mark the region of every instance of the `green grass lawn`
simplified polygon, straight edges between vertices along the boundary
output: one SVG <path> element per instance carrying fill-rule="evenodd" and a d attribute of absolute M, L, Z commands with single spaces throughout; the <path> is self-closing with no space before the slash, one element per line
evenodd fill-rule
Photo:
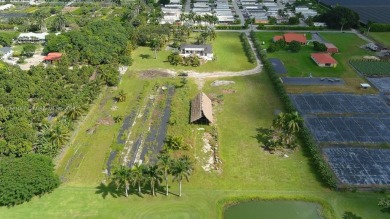
<path fill-rule="evenodd" d="M 248 60 L 245 54 L 239 38 L 239 33 L 217 33 L 217 38 L 211 43 L 213 47 L 213 52 L 217 59 L 218 60 L 208 62 L 198 67 L 184 66 L 175 66 L 170 64 L 167 60 L 167 56 L 172 52 L 164 49 L 157 54 L 157 59 L 155 59 L 154 52 L 148 47 L 140 47 L 135 50 L 132 55 L 134 62 L 130 68 L 136 71 L 161 68 L 163 69 L 182 70 L 191 70 L 199 72 L 233 71 L 239 71 L 251 69 L 255 67 L 255 64 L 251 64 Z"/>
<path fill-rule="evenodd" d="M 385 45 L 385 46 L 390 47 L 390 32 L 370 32 L 369 35 L 371 37 L 378 42 Z"/>
<path fill-rule="evenodd" d="M 219 218 L 223 215 L 221 202 L 239 197 L 247 197 L 269 199 L 296 199 L 318 201 L 326 206 L 325 212 L 331 219 L 333 212 L 338 219 L 346 211 L 351 211 L 364 218 L 388 218 L 389 213 L 382 213 L 377 205 L 378 200 L 383 194 L 363 192 L 350 193 L 346 192 L 334 192 L 322 187 L 314 174 L 310 160 L 302 149 L 295 151 L 285 158 L 263 151 L 256 139 L 256 129 L 260 127 L 269 127 L 273 118 L 275 109 L 281 109 L 281 104 L 273 90 L 270 82 L 265 74 L 244 77 L 226 78 L 237 83 L 226 87 L 210 87 L 211 81 L 206 81 L 204 91 L 209 95 L 222 95 L 223 102 L 214 108 L 219 135 L 220 155 L 222 162 L 222 172 L 205 172 L 200 166 L 199 161 L 195 160 L 195 170 L 188 183 L 183 183 L 183 198 L 176 197 L 178 189 L 177 183 L 171 184 L 171 194 L 168 198 L 161 194 L 154 198 L 147 194 L 142 197 L 133 194 L 128 198 L 122 197 L 113 197 L 112 190 L 105 187 L 96 188 L 104 178 L 102 173 L 105 157 L 110 150 L 112 139 L 119 129 L 119 123 L 112 126 L 99 126 L 96 133 L 92 135 L 87 134 L 86 130 L 95 124 L 99 119 L 108 115 L 126 115 L 134 105 L 136 95 L 146 87 L 151 87 L 155 81 L 162 82 L 169 79 L 139 79 L 133 75 L 124 77 L 119 87 L 126 90 L 129 96 L 126 102 L 118 104 L 118 111 L 110 111 L 113 104 L 112 98 L 116 92 L 109 89 L 103 92 L 80 127 L 79 131 L 67 155 L 60 161 L 58 172 L 61 174 L 74 153 L 76 145 L 82 145 L 78 149 L 83 155 L 78 164 L 71 166 L 71 173 L 67 175 L 69 181 L 50 194 L 21 205 L 10 208 L 0 208 L 0 218 L 158 218 Z M 200 156 L 202 147 L 199 137 L 203 134 L 198 125 L 189 125 L 183 121 L 188 121 L 188 106 L 180 106 L 179 101 L 173 105 L 175 112 L 182 111 L 177 116 L 183 120 L 168 130 L 169 134 L 177 134 L 197 138 L 188 153 L 193 157 Z M 189 81 L 187 90 L 177 91 L 178 97 L 183 97 L 182 102 L 188 105 L 188 101 L 198 91 L 193 82 Z M 226 93 L 226 89 L 234 90 L 236 93 Z M 182 126 L 185 130 L 178 131 Z"/>
<path fill-rule="evenodd" d="M 365 44 L 365 42 L 354 34 L 338 33 L 320 33 L 323 38 L 337 46 L 340 52 L 332 56 L 338 61 L 337 67 L 333 68 L 329 68 L 319 67 L 310 57 L 311 53 L 315 53 L 312 42 L 303 47 L 297 54 L 286 50 L 282 50 L 267 54 L 269 58 L 278 58 L 282 60 L 288 72 L 286 76 L 297 77 L 308 77 L 311 73 L 313 77 L 339 77 L 345 80 L 347 86 L 288 86 L 287 88 L 289 92 L 319 92 L 328 91 L 351 92 L 359 93 L 362 92 L 377 92 L 373 89 L 364 91 L 359 90 L 360 86 L 360 83 L 366 82 L 364 78 L 357 74 L 353 68 L 349 65 L 348 60 L 355 58 L 361 58 L 366 55 L 371 55 L 371 53 L 358 47 Z M 263 32 L 258 34 L 259 39 L 265 42 L 264 48 L 268 48 L 272 36 L 282 34 L 277 32 Z M 311 39 L 309 35 L 307 39 Z"/>

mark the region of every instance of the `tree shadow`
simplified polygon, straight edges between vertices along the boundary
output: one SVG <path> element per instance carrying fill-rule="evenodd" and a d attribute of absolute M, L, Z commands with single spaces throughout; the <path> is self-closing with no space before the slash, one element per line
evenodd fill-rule
<path fill-rule="evenodd" d="M 388 208 L 382 208 L 381 211 L 382 213 L 386 213 L 390 214 L 390 207 L 386 207 Z"/>
<path fill-rule="evenodd" d="M 343 216 L 341 217 L 344 219 L 361 219 L 363 218 L 351 212 L 344 212 Z"/>
<path fill-rule="evenodd" d="M 100 183 L 100 185 L 96 187 L 95 195 L 96 194 L 100 194 L 104 200 L 108 195 L 111 195 L 111 197 L 116 198 L 122 195 L 120 191 L 116 188 L 116 186 L 114 182 L 110 182 L 109 184 Z"/>
<path fill-rule="evenodd" d="M 269 139 L 268 134 L 270 131 L 270 129 L 259 127 L 261 128 L 257 128 L 256 131 L 257 132 L 256 136 L 253 137 L 256 138 L 259 144 L 266 145 L 266 144 Z M 265 147 L 263 146 L 262 146 L 263 148 Z"/>
<path fill-rule="evenodd" d="M 150 57 L 150 55 L 148 54 L 140 54 L 139 56 L 143 59 L 149 59 Z"/>

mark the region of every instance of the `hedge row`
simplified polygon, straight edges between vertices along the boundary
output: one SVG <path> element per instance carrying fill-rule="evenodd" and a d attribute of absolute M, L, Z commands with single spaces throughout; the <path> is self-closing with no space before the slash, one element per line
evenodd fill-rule
<path fill-rule="evenodd" d="M 13 30 L 14 29 L 14 25 L 8 24 L 0 24 L 0 30 Z"/>
<path fill-rule="evenodd" d="M 248 29 L 244 26 L 234 26 L 227 25 L 223 26 L 216 26 L 215 28 L 218 30 L 239 30 Z"/>
<path fill-rule="evenodd" d="M 249 62 L 251 63 L 255 63 L 256 61 L 255 53 L 253 51 L 250 45 L 248 38 L 245 33 L 241 33 L 240 36 L 241 41 L 243 45 L 245 53 L 247 57 Z"/>
<path fill-rule="evenodd" d="M 299 135 L 304 145 L 310 153 L 312 160 L 318 171 L 324 183 L 328 186 L 333 189 L 337 189 L 337 182 L 335 177 L 331 170 L 322 156 L 319 148 L 316 144 L 309 130 L 305 126 L 303 122 L 301 122 Z M 274 88 L 279 96 L 281 100 L 284 104 L 286 111 L 290 113 L 296 111 L 296 109 L 288 95 L 283 85 L 278 76 L 275 72 L 271 63 L 267 58 L 266 52 L 262 48 L 260 43 L 256 36 L 256 34 L 252 31 L 250 35 L 253 43 L 258 54 L 260 58 L 263 63 L 264 68 L 274 86 Z"/>
<path fill-rule="evenodd" d="M 390 24 L 375 23 L 371 25 L 370 31 L 373 32 L 389 32 L 390 30 Z"/>
<path fill-rule="evenodd" d="M 324 27 L 306 26 L 276 26 L 278 25 L 272 26 L 258 25 L 257 29 L 262 30 L 323 30 L 324 28 Z"/>

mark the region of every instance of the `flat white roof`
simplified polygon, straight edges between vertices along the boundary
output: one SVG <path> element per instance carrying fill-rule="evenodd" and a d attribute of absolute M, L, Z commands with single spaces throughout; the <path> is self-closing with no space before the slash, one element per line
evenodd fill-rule
<path fill-rule="evenodd" d="M 47 32 L 41 33 L 34 33 L 30 32 L 28 33 L 21 33 L 18 38 L 25 37 L 30 38 L 34 37 L 40 39 L 40 40 L 44 40 L 47 34 L 48 36 L 48 33 Z"/>

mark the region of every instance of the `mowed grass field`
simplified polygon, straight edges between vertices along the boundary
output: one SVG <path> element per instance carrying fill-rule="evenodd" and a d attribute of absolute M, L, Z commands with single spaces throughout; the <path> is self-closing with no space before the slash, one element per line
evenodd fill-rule
<path fill-rule="evenodd" d="M 169 69 L 177 71 L 184 71 L 188 70 L 200 72 L 234 71 L 248 70 L 254 68 L 256 65 L 249 62 L 245 54 L 239 37 L 239 33 L 231 33 L 223 32 L 221 33 L 217 33 L 217 38 L 213 41 L 209 42 L 212 46 L 214 55 L 216 60 L 207 62 L 198 67 L 184 66 L 179 65 L 177 66 L 172 65 L 167 61 L 167 57 L 171 54 L 170 50 L 163 49 L 157 53 L 157 59 L 155 59 L 154 51 L 148 47 L 140 47 L 135 50 L 132 55 L 134 62 L 130 69 L 136 71 L 151 69 Z"/>
<path fill-rule="evenodd" d="M 24 204 L 10 208 L 0 208 L 0 218 L 222 218 L 222 201 L 238 197 L 247 197 L 269 199 L 296 199 L 316 201 L 324 204 L 327 218 L 341 218 L 345 211 L 350 211 L 364 218 L 388 218 L 389 213 L 382 213 L 377 205 L 378 200 L 384 194 L 363 192 L 350 193 L 346 192 L 333 192 L 323 187 L 319 182 L 304 150 L 300 148 L 285 158 L 263 151 L 256 138 L 257 128 L 270 126 L 276 109 L 282 109 L 281 104 L 273 91 L 272 86 L 265 73 L 251 76 L 226 79 L 233 80 L 237 83 L 226 87 L 210 87 L 211 81 L 206 81 L 204 91 L 209 95 L 222 95 L 223 102 L 214 108 L 219 135 L 220 155 L 222 162 L 222 172 L 205 172 L 200 166 L 199 161 L 195 160 L 195 170 L 189 182 L 183 182 L 183 197 L 177 197 L 178 188 L 177 183 L 170 182 L 172 194 L 167 197 L 159 193 L 156 198 L 144 193 L 143 198 L 133 194 L 127 198 L 100 184 L 104 179 L 103 169 L 105 156 L 109 152 L 113 134 L 119 130 L 119 125 L 99 127 L 92 137 L 84 131 L 109 112 L 113 103 L 110 98 L 115 91 L 105 91 L 82 124 L 73 145 L 84 145 L 82 150 L 83 158 L 79 164 L 72 167 L 66 183 L 52 193 Z M 129 92 L 128 101 L 120 104 L 116 113 L 128 113 L 138 92 L 156 81 L 160 82 L 168 79 L 141 79 L 133 75 L 126 75 L 119 87 Z M 59 174 L 71 159 L 73 151 L 69 150 L 68 155 L 59 162 Z M 196 144 L 188 152 L 192 158 L 201 153 L 202 144 Z M 197 131 L 198 126 L 189 125 L 188 136 Z M 189 81 L 191 93 L 197 93 L 193 81 Z M 174 134 L 175 127 L 168 130 L 169 134 Z M 181 115 L 188 121 L 188 112 Z M 227 93 L 226 89 L 234 90 L 236 93 Z M 181 110 L 176 105 L 174 110 Z"/>
<path fill-rule="evenodd" d="M 294 77 L 309 77 L 310 73 L 311 73 L 313 77 L 335 77 L 342 78 L 345 82 L 345 86 L 287 86 L 288 91 L 293 93 L 308 92 L 327 92 L 331 91 L 359 93 L 373 93 L 378 92 L 374 89 L 361 91 L 360 87 L 360 83 L 367 83 L 367 81 L 356 72 L 348 63 L 350 59 L 361 58 L 366 55 L 373 55 L 370 52 L 360 48 L 358 48 L 366 43 L 354 34 L 342 33 L 321 33 L 319 34 L 327 41 L 332 43 L 338 47 L 340 52 L 332 56 L 338 61 L 337 67 L 331 68 L 319 67 L 311 58 L 311 53 L 316 53 L 312 43 L 302 47 L 298 53 L 293 53 L 286 50 L 281 50 L 271 53 L 267 53 L 269 58 L 280 58 L 288 71 L 287 76 Z M 265 42 L 264 48 L 268 48 L 273 36 L 284 34 L 280 32 L 262 32 L 257 34 L 259 39 Z M 307 39 L 310 40 L 311 36 L 307 33 Z"/>
<path fill-rule="evenodd" d="M 388 47 L 390 47 L 390 32 L 370 32 L 369 35 L 369 37 L 373 38 L 373 39 L 382 44 Z"/>

